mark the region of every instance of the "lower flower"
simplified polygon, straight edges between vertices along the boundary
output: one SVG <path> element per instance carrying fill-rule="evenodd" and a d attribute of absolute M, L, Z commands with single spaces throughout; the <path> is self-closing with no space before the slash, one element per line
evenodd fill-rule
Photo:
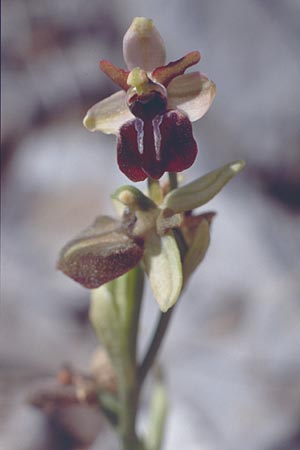
<path fill-rule="evenodd" d="M 118 220 L 105 216 L 99 216 L 92 225 L 72 240 L 62 249 L 57 266 L 62 272 L 89 289 L 94 289 L 122 275 L 141 263 L 149 278 L 153 293 L 162 311 L 166 311 L 175 304 L 186 281 L 203 259 L 208 247 L 210 238 L 210 224 L 214 213 L 193 215 L 192 210 L 206 203 L 218 193 L 228 181 L 244 168 L 243 161 L 237 161 L 209 173 L 191 183 L 168 192 L 159 206 L 133 186 L 122 186 L 111 197 L 122 206 L 122 219 Z M 178 242 L 174 234 L 179 227 L 184 242 Z M 184 245 L 184 252 L 180 251 L 180 243 Z"/>

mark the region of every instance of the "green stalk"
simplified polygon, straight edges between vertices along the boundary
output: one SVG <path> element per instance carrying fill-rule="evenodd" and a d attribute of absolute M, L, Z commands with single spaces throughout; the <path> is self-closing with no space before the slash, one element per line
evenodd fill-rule
<path fill-rule="evenodd" d="M 152 366 L 160 348 L 164 337 L 166 333 L 174 308 L 174 306 L 165 313 L 161 312 L 155 329 L 152 336 L 149 346 L 146 352 L 143 360 L 139 368 L 139 381 L 140 385 L 142 385 L 147 374 Z"/>
<path fill-rule="evenodd" d="M 139 395 L 139 384 L 137 378 L 137 365 L 136 360 L 137 336 L 140 312 L 143 290 L 143 271 L 139 266 L 131 271 L 129 276 L 124 281 L 124 286 L 120 285 L 120 292 L 124 293 L 118 297 L 121 301 L 120 308 L 122 329 L 120 346 L 122 346 L 122 363 L 119 367 L 118 374 L 118 393 L 120 406 L 119 417 L 119 429 L 122 445 L 122 450 L 140 450 L 140 443 L 136 433 L 135 426 Z"/>

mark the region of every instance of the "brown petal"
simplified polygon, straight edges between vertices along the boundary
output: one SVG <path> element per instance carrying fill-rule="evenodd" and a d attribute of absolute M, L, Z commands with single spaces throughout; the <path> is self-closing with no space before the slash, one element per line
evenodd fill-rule
<path fill-rule="evenodd" d="M 130 87 L 127 83 L 127 79 L 130 71 L 126 71 L 112 64 L 110 61 L 106 60 L 102 60 L 99 64 L 101 70 L 116 84 L 124 90 L 127 91 Z"/>
<path fill-rule="evenodd" d="M 193 51 L 178 60 L 171 62 L 165 66 L 157 67 L 152 73 L 152 79 L 166 86 L 170 83 L 172 79 L 184 73 L 187 68 L 198 63 L 201 57 L 200 53 L 197 51 Z"/>

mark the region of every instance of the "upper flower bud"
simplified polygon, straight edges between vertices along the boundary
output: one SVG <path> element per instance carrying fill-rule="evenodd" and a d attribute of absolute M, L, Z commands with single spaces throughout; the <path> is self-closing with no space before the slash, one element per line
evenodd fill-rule
<path fill-rule="evenodd" d="M 166 57 L 166 53 L 164 43 L 159 33 L 155 27 L 152 20 L 142 17 L 136 17 L 126 33 L 123 40 L 123 56 L 129 70 L 131 70 L 137 66 L 142 67 L 145 71 L 150 72 L 155 68 L 164 65 Z"/>

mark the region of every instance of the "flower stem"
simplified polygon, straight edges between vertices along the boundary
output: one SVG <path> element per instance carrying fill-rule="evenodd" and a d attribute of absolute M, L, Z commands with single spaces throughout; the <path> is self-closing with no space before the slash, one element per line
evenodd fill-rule
<path fill-rule="evenodd" d="M 138 392 L 136 378 L 135 376 L 132 376 L 130 380 L 128 376 L 124 376 L 123 380 L 119 380 L 119 399 L 121 408 L 120 409 L 120 421 L 119 428 L 122 446 L 122 450 L 139 450 L 139 442 L 136 434 L 135 425 L 138 401 Z"/>
<path fill-rule="evenodd" d="M 159 350 L 166 332 L 174 307 L 172 307 L 165 313 L 161 313 L 152 337 L 150 344 L 143 360 L 139 368 L 138 373 L 138 379 L 141 386 L 149 370 L 152 366 Z"/>
<path fill-rule="evenodd" d="M 143 287 L 143 270 L 138 266 L 132 271 L 126 281 L 126 289 L 127 299 L 126 303 L 122 308 L 125 313 L 122 322 L 122 330 L 123 336 L 122 340 L 123 352 L 123 360 L 118 372 L 118 386 L 120 407 L 119 422 L 119 429 L 122 445 L 122 450 L 140 450 L 140 444 L 137 436 L 135 426 L 139 395 L 139 385 L 137 377 L 136 351 L 137 343 L 137 335 L 142 297 Z"/>

